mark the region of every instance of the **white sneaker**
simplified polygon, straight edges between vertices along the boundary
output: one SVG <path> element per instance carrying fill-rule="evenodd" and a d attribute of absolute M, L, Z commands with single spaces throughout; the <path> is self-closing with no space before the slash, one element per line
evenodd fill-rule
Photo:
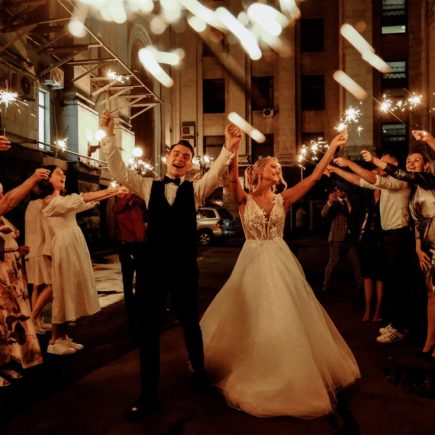
<path fill-rule="evenodd" d="M 49 344 L 47 349 L 47 353 L 58 355 L 70 355 L 76 353 L 76 350 L 70 346 L 66 340 L 58 339 L 52 344 Z"/>
<path fill-rule="evenodd" d="M 378 336 L 376 340 L 377 340 L 378 343 L 387 344 L 400 342 L 404 340 L 407 334 L 397 331 L 393 326 L 389 331 L 382 335 Z"/>
<path fill-rule="evenodd" d="M 77 351 L 83 350 L 84 349 L 84 345 L 79 343 L 74 342 L 73 339 L 68 336 L 66 336 L 64 340 L 68 345 L 70 347 L 76 350 Z"/>
<path fill-rule="evenodd" d="M 393 329 L 396 329 L 394 328 L 393 328 L 391 324 L 389 324 L 385 327 L 383 327 L 379 329 L 379 333 L 382 335 L 383 335 L 389 332 Z"/>

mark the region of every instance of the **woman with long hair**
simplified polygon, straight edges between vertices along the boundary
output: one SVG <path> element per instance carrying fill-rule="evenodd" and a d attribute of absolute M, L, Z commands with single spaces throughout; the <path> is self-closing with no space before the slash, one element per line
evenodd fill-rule
<path fill-rule="evenodd" d="M 80 317 L 92 315 L 100 310 L 96 288 L 89 251 L 83 234 L 76 220 L 76 214 L 94 207 L 98 201 L 114 196 L 121 188 L 110 187 L 104 190 L 79 194 L 62 195 L 65 188 L 66 176 L 61 168 L 53 165 L 45 166 L 49 171 L 49 180 L 40 183 L 39 187 L 43 198 L 42 214 L 47 221 L 50 234 L 45 237 L 51 239 L 50 245 L 51 265 L 51 277 L 53 293 L 52 314 L 52 335 L 47 349 L 48 353 L 59 355 L 70 355 L 83 348 L 83 344 L 75 343 L 67 334 L 69 322 L 74 321 Z"/>
<path fill-rule="evenodd" d="M 325 154 L 310 176 L 280 194 L 275 193 L 276 186 L 284 183 L 279 162 L 273 157 L 263 158 L 247 169 L 245 176 L 249 194 L 242 189 L 238 176 L 237 150 L 230 168 L 230 185 L 233 197 L 238 205 L 246 240 L 230 278 L 207 309 L 201 321 L 207 370 L 214 384 L 221 390 L 230 406 L 258 417 L 279 416 L 293 416 L 303 418 L 315 418 L 333 411 L 335 390 L 351 385 L 361 375 L 352 353 L 330 319 L 317 300 L 305 277 L 301 266 L 283 239 L 285 216 L 291 204 L 301 199 L 317 182 L 337 149 L 346 142 L 347 135 L 339 135 L 334 138 Z"/>
<path fill-rule="evenodd" d="M 406 162 L 406 170 L 397 167 L 375 157 L 367 150 L 362 151 L 363 160 L 371 163 L 396 178 L 407 182 L 413 187 L 409 205 L 412 216 L 415 222 L 415 230 L 416 252 L 418 256 L 420 268 L 424 272 L 425 276 L 427 299 L 427 330 L 426 339 L 422 352 L 430 358 L 435 360 L 435 175 L 430 172 L 432 161 L 423 150 L 415 149 L 408 154 Z M 430 142 L 434 139 L 429 133 L 417 130 L 411 131 L 416 139 Z"/>

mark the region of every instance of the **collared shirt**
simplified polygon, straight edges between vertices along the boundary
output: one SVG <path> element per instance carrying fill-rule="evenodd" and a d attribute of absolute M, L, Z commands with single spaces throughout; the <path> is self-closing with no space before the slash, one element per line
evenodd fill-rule
<path fill-rule="evenodd" d="M 410 190 L 408 183 L 396 179 L 391 176 L 382 176 L 376 175 L 376 182 L 372 184 L 360 178 L 360 187 L 376 190 L 381 189 L 380 200 L 380 214 L 381 226 L 383 230 L 390 230 L 402 228 L 408 226 L 410 214 L 409 210 Z"/>
<path fill-rule="evenodd" d="M 148 208 L 153 178 L 145 178 L 138 174 L 128 169 L 123 162 L 119 148 L 114 143 L 113 136 L 103 140 L 102 148 L 105 154 L 106 159 L 110 171 L 119 182 L 144 199 Z M 214 162 L 208 172 L 203 175 L 201 179 L 193 182 L 196 208 L 203 203 L 208 196 L 215 190 L 234 154 L 224 147 L 218 157 Z M 171 206 L 176 196 L 178 186 L 172 183 L 165 184 L 165 196 Z M 183 183 L 185 177 L 181 177 L 181 183 Z"/>

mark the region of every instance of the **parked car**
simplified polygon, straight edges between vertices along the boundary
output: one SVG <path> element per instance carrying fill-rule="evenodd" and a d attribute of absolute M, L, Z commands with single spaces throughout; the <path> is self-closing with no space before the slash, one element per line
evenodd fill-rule
<path fill-rule="evenodd" d="M 230 236 L 234 236 L 237 232 L 235 219 L 228 210 L 222 207 L 208 206 L 201 206 L 197 212 L 197 227 L 198 243 L 202 246 L 208 246 L 213 242 L 219 240 L 224 240 Z"/>

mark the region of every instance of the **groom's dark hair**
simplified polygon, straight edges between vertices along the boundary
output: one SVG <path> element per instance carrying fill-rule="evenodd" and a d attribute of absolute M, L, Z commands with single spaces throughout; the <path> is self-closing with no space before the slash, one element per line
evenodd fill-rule
<path fill-rule="evenodd" d="M 175 146 L 177 145 L 181 145 L 187 148 L 191 151 L 192 157 L 192 159 L 195 155 L 195 151 L 192 145 L 186 140 L 183 139 L 171 145 L 168 152 L 170 153 Z"/>

